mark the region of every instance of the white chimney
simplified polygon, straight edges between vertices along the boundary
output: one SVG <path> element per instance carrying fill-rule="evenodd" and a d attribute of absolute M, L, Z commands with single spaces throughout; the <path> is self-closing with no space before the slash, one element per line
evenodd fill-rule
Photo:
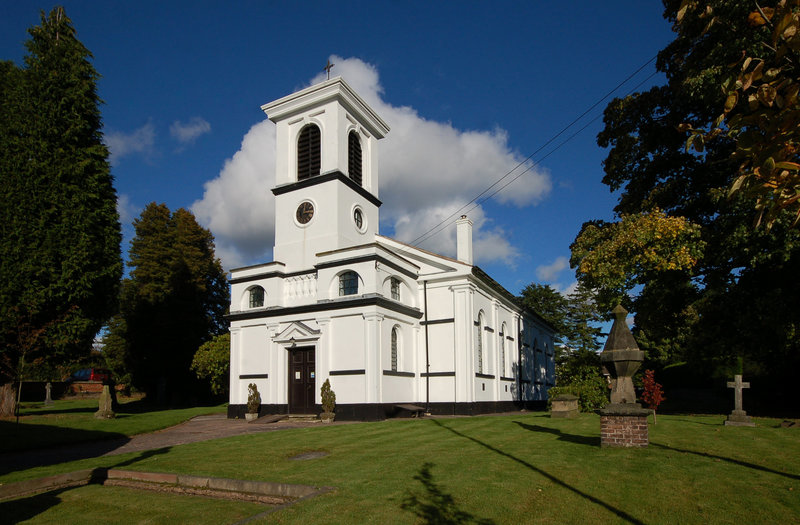
<path fill-rule="evenodd" d="M 456 222 L 457 228 L 457 260 L 465 263 L 471 265 L 473 264 L 472 233 L 472 221 L 468 219 L 466 215 L 462 215 Z"/>

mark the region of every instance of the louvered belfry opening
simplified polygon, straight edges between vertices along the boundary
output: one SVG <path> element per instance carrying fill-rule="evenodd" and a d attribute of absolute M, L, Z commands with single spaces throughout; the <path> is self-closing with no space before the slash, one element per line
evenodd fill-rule
<path fill-rule="evenodd" d="M 362 155 L 361 144 L 358 135 L 355 131 L 350 131 L 348 138 L 349 153 L 348 158 L 348 169 L 350 178 L 360 186 L 362 186 Z"/>
<path fill-rule="evenodd" d="M 306 179 L 320 174 L 321 164 L 320 129 L 315 124 L 309 124 L 301 130 L 298 140 L 297 154 L 298 180 Z"/>

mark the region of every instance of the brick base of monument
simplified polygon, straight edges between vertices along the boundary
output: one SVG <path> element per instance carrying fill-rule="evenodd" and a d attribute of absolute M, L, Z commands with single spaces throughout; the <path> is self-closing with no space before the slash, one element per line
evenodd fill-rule
<path fill-rule="evenodd" d="M 647 417 L 650 412 L 637 406 L 631 407 L 610 405 L 604 409 L 596 411 L 601 415 L 601 447 L 647 447 L 649 443 L 648 423 Z"/>

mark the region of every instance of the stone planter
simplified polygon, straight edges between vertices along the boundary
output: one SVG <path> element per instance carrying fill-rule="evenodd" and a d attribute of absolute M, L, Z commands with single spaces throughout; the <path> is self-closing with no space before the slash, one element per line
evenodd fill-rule
<path fill-rule="evenodd" d="M 329 423 L 333 422 L 335 418 L 335 414 L 330 412 L 324 412 L 320 414 L 320 420 L 324 423 Z"/>
<path fill-rule="evenodd" d="M 251 421 L 256 420 L 259 416 L 259 414 L 257 413 L 249 413 L 249 412 L 245 414 L 245 418 L 247 421 Z"/>
<path fill-rule="evenodd" d="M 579 414 L 578 397 L 568 394 L 561 394 L 552 399 L 551 418 L 577 418 Z"/>

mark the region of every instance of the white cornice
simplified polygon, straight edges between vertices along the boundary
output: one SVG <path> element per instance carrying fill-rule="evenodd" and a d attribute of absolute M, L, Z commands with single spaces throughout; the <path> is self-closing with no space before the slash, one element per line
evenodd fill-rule
<path fill-rule="evenodd" d="M 366 102 L 340 77 L 337 77 L 314 85 L 269 103 L 262 105 L 261 108 L 273 122 L 283 120 L 301 112 L 312 106 L 319 106 L 331 100 L 337 100 L 365 126 L 369 132 L 378 138 L 382 138 L 389 132 L 390 128 Z"/>

